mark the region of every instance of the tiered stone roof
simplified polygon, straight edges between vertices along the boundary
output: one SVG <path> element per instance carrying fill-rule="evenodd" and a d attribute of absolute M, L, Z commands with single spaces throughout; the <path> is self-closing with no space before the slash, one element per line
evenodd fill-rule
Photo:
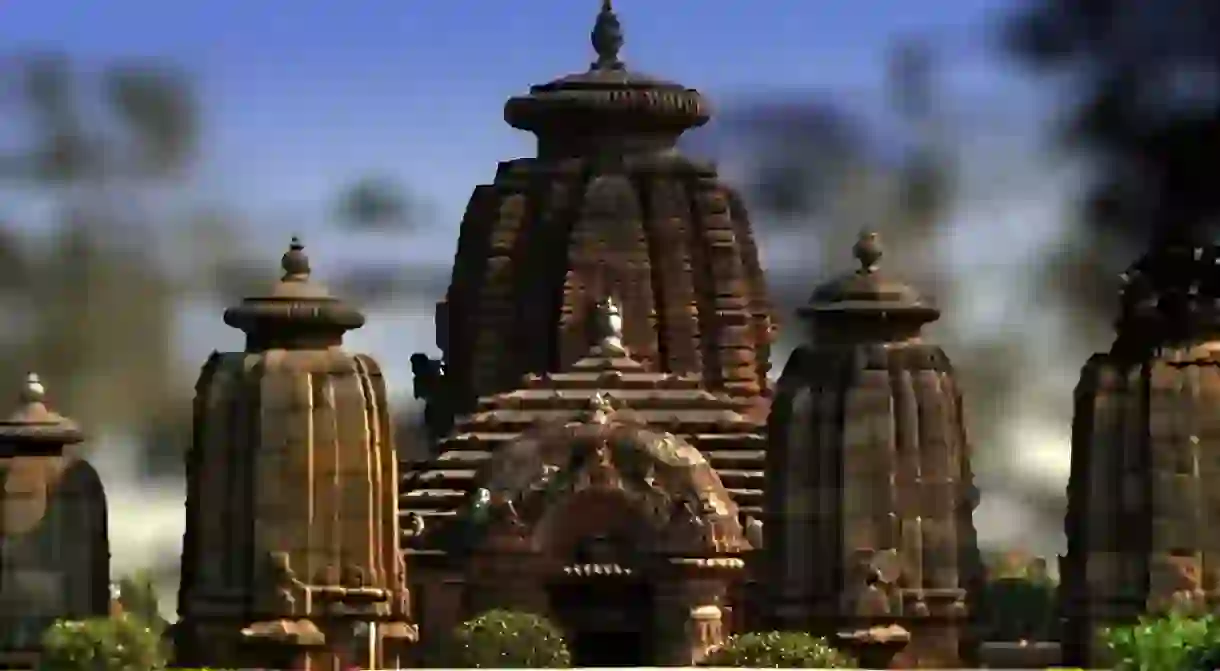
<path fill-rule="evenodd" d="M 515 440 L 536 426 L 578 420 L 600 393 L 656 431 L 673 433 L 699 450 L 719 476 L 723 484 L 744 514 L 759 515 L 762 503 L 765 426 L 759 418 L 750 416 L 751 400 L 705 390 L 700 374 L 653 373 L 612 339 L 605 339 L 566 371 L 547 374 L 528 374 L 518 389 L 480 399 L 476 412 L 459 419 L 451 436 L 442 441 L 439 456 L 405 473 L 400 491 L 400 513 L 405 519 L 416 514 L 428 524 L 431 518 L 452 516 L 477 484 L 480 469 L 500 447 Z M 403 524 L 404 532 L 410 534 L 411 524 Z"/>

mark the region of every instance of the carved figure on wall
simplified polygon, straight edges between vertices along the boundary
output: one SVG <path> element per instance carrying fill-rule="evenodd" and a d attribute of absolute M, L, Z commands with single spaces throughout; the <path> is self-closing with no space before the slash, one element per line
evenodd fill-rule
<path fill-rule="evenodd" d="M 586 420 L 589 423 L 603 425 L 609 424 L 611 415 L 615 412 L 614 404 L 610 395 L 601 391 L 599 391 L 590 398 Z"/>
<path fill-rule="evenodd" d="M 298 580 L 290 564 L 290 555 L 286 552 L 270 552 L 267 556 L 267 571 L 269 575 L 269 584 L 274 591 L 271 607 L 276 614 L 286 617 L 299 615 L 297 608 L 296 591 L 304 591 L 305 585 Z"/>
<path fill-rule="evenodd" d="M 406 517 L 406 528 L 412 536 L 421 536 L 425 530 L 425 522 L 422 516 L 414 512 L 409 512 Z"/>
<path fill-rule="evenodd" d="M 448 382 L 445 376 L 445 368 L 443 360 L 433 359 L 422 353 L 413 353 L 410 358 L 413 376 L 414 398 L 425 401 L 424 419 L 429 438 L 435 443 L 449 434 L 453 428 L 454 412 L 449 402 Z"/>
<path fill-rule="evenodd" d="M 846 592 L 846 598 L 850 601 L 847 610 L 859 616 L 873 618 L 883 616 L 893 616 L 902 614 L 903 610 L 901 595 L 902 567 L 897 551 L 893 549 L 878 551 L 870 549 L 859 549 L 854 554 L 849 572 L 849 579 L 852 585 Z"/>
<path fill-rule="evenodd" d="M 1197 561 L 1192 557 L 1182 557 L 1172 556 L 1160 558 L 1152 563 L 1150 594 L 1148 598 L 1148 609 L 1153 612 L 1164 613 L 1174 612 L 1183 615 L 1203 615 L 1207 612 L 1206 594 L 1202 587 L 1202 578 Z"/>

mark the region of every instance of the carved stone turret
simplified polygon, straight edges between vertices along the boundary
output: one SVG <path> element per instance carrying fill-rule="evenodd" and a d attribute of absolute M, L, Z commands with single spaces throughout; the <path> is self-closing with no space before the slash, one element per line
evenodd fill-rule
<path fill-rule="evenodd" d="M 606 3 L 591 36 L 598 57 L 587 71 L 539 85 L 505 103 L 504 116 L 509 125 L 537 135 L 537 157 L 501 162 L 493 184 L 476 186 L 462 222 L 451 283 L 437 310 L 437 334 L 445 369 L 445 389 L 432 391 L 434 433 L 444 435 L 453 416 L 474 412 L 479 398 L 512 389 L 525 374 L 563 371 L 585 355 L 590 341 L 587 312 L 594 299 L 614 295 L 625 323 L 622 342 L 651 371 L 696 375 L 708 389 L 756 399 L 766 387 L 774 323 L 749 219 L 738 195 L 720 181 L 714 168 L 680 155 L 674 147 L 680 134 L 709 120 L 709 107 L 699 91 L 630 71 L 618 56 L 623 40 L 620 22 Z"/>
<path fill-rule="evenodd" d="M 225 323 L 247 333 L 245 352 L 213 354 L 204 367 L 196 388 L 194 440 L 188 457 L 188 486 L 176 650 L 181 667 L 275 667 L 290 660 L 311 668 L 326 668 L 340 658 L 370 668 L 387 668 L 401 655 L 409 609 L 396 515 L 397 469 L 384 384 L 378 364 L 367 356 L 349 354 L 340 347 L 344 332 L 362 326 L 365 318 L 311 281 L 309 261 L 296 237 L 282 260 L 283 276 L 268 295 L 248 299 L 225 312 Z M 363 650 L 351 637 L 352 619 L 377 624 L 377 634 Z"/>
<path fill-rule="evenodd" d="M 921 326 L 938 318 L 939 311 L 908 286 L 886 278 L 879 267 L 882 252 L 877 234 L 865 233 L 854 248 L 860 269 L 818 288 L 800 314 L 809 323 L 810 341 L 794 350 L 780 378 L 770 416 L 766 490 L 768 515 L 765 551 L 773 627 L 783 629 L 815 629 L 831 637 L 838 630 L 897 623 L 911 631 L 912 645 L 903 653 L 924 668 L 971 666 L 973 654 L 966 617 L 970 587 L 982 577 L 971 513 L 974 505 L 969 446 L 962 420 L 962 400 L 945 352 L 921 339 Z"/>
<path fill-rule="evenodd" d="M 29 373 L 22 387 L 17 409 L 0 423 L 0 663 L 9 668 L 34 668 L 43 630 L 57 620 L 107 616 L 109 609 L 109 579 L 110 563 L 105 492 L 96 470 L 70 448 L 84 440 L 78 425 L 47 407 L 46 390 L 37 374 Z"/>
<path fill-rule="evenodd" d="M 1060 601 L 1064 617 L 1064 664 L 1089 668 L 1105 666 L 1109 661 L 1095 634 L 1098 628 L 1131 621 L 1147 611 L 1198 610 L 1201 602 L 1215 603 L 1220 596 L 1220 562 L 1211 539 L 1220 537 L 1220 491 L 1213 484 L 1220 476 L 1220 426 L 1214 421 L 1220 401 L 1220 247 L 1166 235 L 1122 277 L 1124 283 L 1115 340 L 1110 351 L 1093 355 L 1084 367 L 1076 389 L 1066 527 L 1068 551 L 1062 562 Z"/>

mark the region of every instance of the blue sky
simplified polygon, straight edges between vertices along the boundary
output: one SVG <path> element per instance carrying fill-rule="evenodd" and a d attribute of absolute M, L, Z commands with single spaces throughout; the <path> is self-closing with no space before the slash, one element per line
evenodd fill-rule
<path fill-rule="evenodd" d="M 204 110 L 205 151 L 194 190 L 197 199 L 237 207 L 253 221 L 246 243 L 276 259 L 287 227 L 304 234 L 323 270 L 328 257 L 357 255 L 445 264 L 452 258 L 461 211 L 474 184 L 491 180 L 497 161 L 531 154 L 533 138 L 502 123 L 502 103 L 531 85 L 586 68 L 592 58 L 589 33 L 599 0 L 422 0 L 390 2 L 385 0 L 104 0 L 3 0 L 0 4 L 0 43 L 8 50 L 62 48 L 87 67 L 133 58 L 177 64 L 198 78 Z M 627 38 L 623 56 L 630 67 L 692 85 L 725 105 L 747 94 L 820 92 L 871 114 L 884 107 L 885 58 L 892 39 L 915 35 L 934 38 L 950 100 L 966 124 L 1020 119 L 1035 89 L 995 55 L 990 28 L 1012 5 L 1007 0 L 757 0 L 616 0 Z M 323 230 L 335 190 L 353 178 L 369 173 L 393 176 L 424 197 L 433 218 L 426 231 L 409 239 L 343 235 Z M 215 344 L 198 338 L 184 345 L 189 358 Z M 431 338 L 412 328 L 412 343 L 427 347 Z"/>
<path fill-rule="evenodd" d="M 197 199 L 237 207 L 254 221 L 245 244 L 273 265 L 285 243 L 285 227 L 304 234 L 314 256 L 357 255 L 445 264 L 452 258 L 460 215 L 473 185 L 492 179 L 498 161 L 531 154 L 532 140 L 502 122 L 503 101 L 535 84 L 586 68 L 592 58 L 588 39 L 598 0 L 0 0 L 0 44 L 5 52 L 50 48 L 66 51 L 87 67 L 130 58 L 175 63 L 198 77 L 202 95 L 206 147 L 194 189 Z M 995 152 L 973 140 L 1030 132 L 1039 105 L 1037 88 L 995 55 L 986 29 L 1016 3 L 1007 0 L 615 0 L 626 34 L 624 57 L 630 67 L 696 87 L 723 104 L 748 94 L 823 92 L 870 115 L 882 108 L 886 50 L 895 37 L 932 36 L 945 69 L 942 75 L 969 152 L 985 157 L 984 170 L 969 169 L 965 178 L 983 187 L 956 217 L 994 224 L 986 243 L 960 235 L 954 245 L 997 250 L 1011 263 L 1014 244 L 1057 219 L 1054 183 L 1030 188 L 1020 181 L 1030 174 L 1055 182 L 1039 168 L 1012 169 L 1008 145 Z M 424 196 L 436 218 L 425 234 L 387 239 L 322 232 L 329 201 L 340 185 L 367 173 L 392 176 Z M 131 510 L 148 511 L 149 494 L 119 487 L 112 491 L 112 528 L 122 537 L 115 569 L 143 560 L 150 548 L 176 554 L 181 531 L 180 492 L 172 492 L 157 514 L 128 523 Z M 376 354 L 387 367 L 392 388 L 409 390 L 408 354 L 432 344 L 430 310 L 416 307 L 414 313 L 378 315 L 348 343 Z M 189 366 L 199 365 L 208 350 L 240 347 L 239 334 L 223 327 L 214 305 L 186 322 L 181 350 Z M 1010 275 L 994 281 L 974 278 L 978 293 L 999 311 L 991 320 L 1022 314 L 1009 303 L 989 299 L 1013 286 Z M 1063 461 L 1059 421 L 1046 441 Z"/>
<path fill-rule="evenodd" d="M 250 207 L 311 216 L 314 203 L 354 174 L 372 171 L 390 173 L 428 194 L 452 227 L 472 184 L 492 176 L 496 161 L 530 152 L 530 138 L 503 125 L 500 114 L 504 99 L 536 83 L 586 67 L 591 56 L 587 38 L 597 0 L 417 0 L 410 2 L 375 0 L 225 0 L 163 2 L 155 0 L 6 0 L 0 4 L 0 41 L 7 49 L 61 47 L 90 64 L 125 58 L 151 58 L 175 63 L 200 76 L 209 142 L 204 174 L 206 189 Z M 881 85 L 886 47 L 892 38 L 913 34 L 936 35 L 958 94 L 1001 107 L 1014 93 L 1010 78 L 991 54 L 981 27 L 1010 5 L 999 0 L 758 0 L 620 0 L 615 4 L 626 29 L 625 57 L 631 66 L 696 86 L 718 99 L 756 90 L 830 90 L 846 96 L 871 96 Z"/>

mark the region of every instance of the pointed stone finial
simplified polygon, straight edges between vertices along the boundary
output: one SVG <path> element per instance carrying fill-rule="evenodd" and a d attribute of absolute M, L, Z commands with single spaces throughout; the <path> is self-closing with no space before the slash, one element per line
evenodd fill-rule
<path fill-rule="evenodd" d="M 40 404 L 45 401 L 46 391 L 37 373 L 31 372 L 27 374 L 20 396 L 20 402 L 24 405 Z"/>
<path fill-rule="evenodd" d="M 282 257 L 281 264 L 284 273 L 282 281 L 296 281 L 300 282 L 308 280 L 311 272 L 308 256 L 304 252 L 304 246 L 298 236 L 292 236 L 289 249 Z"/>
<path fill-rule="evenodd" d="M 625 66 L 619 58 L 619 53 L 623 45 L 622 27 L 617 16 L 613 10 L 611 0 L 602 0 L 601 9 L 597 16 L 594 28 L 591 33 L 591 41 L 598 60 L 591 65 L 594 70 L 610 70 L 621 69 Z"/>
<path fill-rule="evenodd" d="M 883 254 L 880 237 L 877 232 L 862 231 L 859 236 L 853 248 L 853 254 L 861 266 L 858 272 L 865 274 L 877 272 L 879 262 Z"/>
<path fill-rule="evenodd" d="M 608 353 L 622 353 L 626 351 L 623 341 L 623 321 L 620 307 L 613 297 L 606 297 L 596 303 L 594 324 L 598 340 L 597 345 L 604 351 Z"/>

